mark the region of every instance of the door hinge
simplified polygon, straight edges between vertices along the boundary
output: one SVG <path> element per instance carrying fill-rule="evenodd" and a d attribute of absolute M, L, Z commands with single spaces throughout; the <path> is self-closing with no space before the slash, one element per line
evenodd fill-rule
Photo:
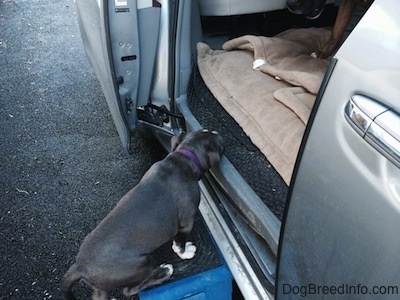
<path fill-rule="evenodd" d="M 149 103 L 149 104 L 144 107 L 140 108 L 137 110 L 139 119 L 150 123 L 153 124 L 161 126 L 164 124 L 162 123 L 168 123 L 170 120 L 170 118 L 184 119 L 183 115 L 171 112 L 168 109 L 165 105 L 160 106 L 160 107 Z"/>
<path fill-rule="evenodd" d="M 128 115 L 130 115 L 133 109 L 133 102 L 130 97 L 127 97 L 126 100 L 126 110 Z"/>

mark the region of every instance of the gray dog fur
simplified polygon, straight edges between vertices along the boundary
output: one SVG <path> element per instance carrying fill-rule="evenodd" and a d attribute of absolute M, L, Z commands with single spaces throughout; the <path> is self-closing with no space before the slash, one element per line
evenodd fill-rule
<path fill-rule="evenodd" d="M 84 240 L 74 263 L 62 278 L 61 289 L 66 299 L 75 299 L 72 289 L 74 282 L 81 279 L 93 289 L 93 299 L 98 300 L 107 299 L 107 292 L 116 288 L 122 288 L 125 295 L 133 295 L 150 286 L 162 283 L 170 278 L 173 272 L 172 265 L 162 264 L 154 269 L 152 265 L 152 252 L 167 242 L 173 240 L 172 248 L 181 259 L 189 259 L 194 256 L 196 248 L 191 242 L 187 241 L 187 237 L 191 230 L 200 199 L 200 191 L 198 182 L 203 172 L 219 163 L 223 147 L 222 137 L 217 133 L 204 130 L 182 135 L 171 139 L 171 146 L 172 152 L 162 160 L 154 164 L 146 173 L 137 186 L 131 190 L 118 202 L 116 206 Z M 179 151 L 181 149 L 193 153 L 197 161 Z"/>

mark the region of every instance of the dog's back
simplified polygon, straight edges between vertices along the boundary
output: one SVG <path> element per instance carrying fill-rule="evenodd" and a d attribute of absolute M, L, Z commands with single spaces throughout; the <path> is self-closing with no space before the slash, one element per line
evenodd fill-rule
<path fill-rule="evenodd" d="M 148 260 L 142 257 L 146 257 L 160 246 L 172 239 L 178 232 L 178 225 L 177 215 L 178 207 L 176 201 L 180 192 L 189 195 L 186 184 L 185 188 L 164 184 L 168 182 L 182 182 L 179 174 L 174 174 L 174 165 L 169 162 L 175 158 L 167 157 L 161 162 L 155 163 L 146 173 L 138 185 L 131 190 L 119 201 L 115 207 L 99 224 L 94 230 L 85 237 L 74 263 L 64 276 L 61 286 L 62 291 L 66 299 L 75 299 L 71 290 L 73 283 L 79 279 L 83 280 L 94 289 L 93 282 L 101 289 L 106 289 L 110 286 L 124 286 L 119 277 L 113 284 L 108 276 L 115 273 L 115 267 L 119 268 L 118 272 L 122 274 L 121 278 L 135 277 L 135 270 L 140 270 L 142 266 L 148 264 Z M 193 184 L 197 188 L 197 177 L 193 177 Z M 140 246 L 140 248 L 132 248 L 133 243 Z M 102 282 L 103 276 L 106 282 Z M 89 263 L 90 267 L 85 268 Z M 169 156 L 173 156 L 172 152 Z M 141 212 L 136 214 L 133 212 Z"/>
<path fill-rule="evenodd" d="M 215 133 L 199 131 L 171 140 L 173 151 L 164 159 L 154 164 L 145 174 L 139 184 L 127 193 L 114 208 L 84 240 L 75 259 L 75 264 L 66 272 L 61 285 L 62 291 L 66 299 L 75 299 L 71 291 L 73 283 L 80 278 L 94 290 L 93 299 L 105 299 L 107 291 L 124 286 L 124 294 L 132 295 L 149 286 L 163 282 L 171 276 L 173 271 L 172 265 L 163 264 L 154 269 L 152 262 L 152 252 L 167 242 L 174 239 L 174 250 L 181 259 L 191 259 L 194 255 L 196 248 L 191 242 L 186 242 L 187 235 L 192 228 L 196 211 L 200 200 L 200 190 L 197 182 L 204 171 L 219 163 L 220 155 L 223 151 L 222 138 Z"/>

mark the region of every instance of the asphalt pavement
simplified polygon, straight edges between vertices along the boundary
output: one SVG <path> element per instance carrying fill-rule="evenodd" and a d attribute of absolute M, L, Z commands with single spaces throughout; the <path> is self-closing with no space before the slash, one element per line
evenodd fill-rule
<path fill-rule="evenodd" d="M 124 152 L 99 84 L 84 52 L 77 22 L 74 0 L 0 0 L 0 256 L 0 299 L 61 299 L 59 284 L 61 278 L 71 264 L 83 239 L 112 208 L 119 199 L 139 181 L 141 177 L 154 161 L 161 159 L 166 154 L 154 139 L 135 133 L 132 156 Z M 91 291 L 79 286 L 76 294 L 82 299 L 87 299 Z"/>

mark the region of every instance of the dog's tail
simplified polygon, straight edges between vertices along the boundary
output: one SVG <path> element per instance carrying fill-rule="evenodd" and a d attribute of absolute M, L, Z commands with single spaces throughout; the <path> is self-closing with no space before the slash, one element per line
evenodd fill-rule
<path fill-rule="evenodd" d="M 76 299 L 72 291 L 72 287 L 75 281 L 76 281 L 82 277 L 81 273 L 79 268 L 77 264 L 73 264 L 66 273 L 63 278 L 61 282 L 61 291 L 64 296 L 65 300 L 76 300 Z"/>

